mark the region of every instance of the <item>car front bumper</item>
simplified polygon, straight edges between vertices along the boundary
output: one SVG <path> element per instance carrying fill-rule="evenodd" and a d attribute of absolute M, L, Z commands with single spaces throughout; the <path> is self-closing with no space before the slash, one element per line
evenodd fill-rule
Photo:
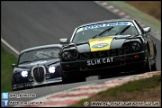
<path fill-rule="evenodd" d="M 128 54 L 117 56 L 112 56 L 114 57 L 110 58 L 106 59 L 105 57 L 100 60 L 98 59 L 97 58 L 93 59 L 83 60 L 79 60 L 67 62 L 61 62 L 61 65 L 63 74 L 69 75 L 71 74 L 86 75 L 93 75 L 103 73 L 99 70 L 103 69 L 108 71 L 105 72 L 111 71 L 116 72 L 122 72 L 133 71 L 144 67 L 146 63 L 147 60 L 146 53 L 145 51 L 140 51 L 142 52 Z M 104 62 L 99 62 L 99 61 L 103 61 L 104 59 Z M 106 60 L 109 62 L 105 62 Z M 113 58 L 112 62 L 111 60 Z M 98 62 L 96 61 L 98 60 Z"/>
<path fill-rule="evenodd" d="M 41 86 L 54 83 L 62 82 L 62 78 L 60 77 L 52 79 L 45 80 L 43 83 L 30 82 L 26 83 L 14 84 L 12 85 L 12 89 L 13 91 L 16 90 L 30 88 L 40 86 Z"/>

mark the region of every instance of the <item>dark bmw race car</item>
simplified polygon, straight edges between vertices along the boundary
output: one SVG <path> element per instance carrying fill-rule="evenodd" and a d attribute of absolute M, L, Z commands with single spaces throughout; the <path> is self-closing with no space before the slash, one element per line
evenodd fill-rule
<path fill-rule="evenodd" d="M 18 59 L 18 63 L 16 64 L 12 64 L 13 68 L 14 67 L 12 79 L 12 90 L 17 90 L 22 89 L 29 88 L 33 87 L 47 84 L 52 83 L 61 82 L 62 80 L 60 73 L 61 70 L 60 65 L 59 53 L 61 49 L 62 45 L 58 44 L 53 44 L 51 45 L 47 45 L 30 48 L 26 49 L 22 51 L 21 52 Z"/>
<path fill-rule="evenodd" d="M 86 76 L 95 75 L 99 75 L 101 78 L 112 73 L 125 72 L 147 72 L 152 70 L 156 70 L 156 60 L 155 62 L 156 54 L 156 44 L 150 38 L 148 34 L 150 31 L 150 27 L 143 28 L 138 24 L 136 20 L 130 19 L 117 19 L 115 20 L 103 21 L 92 23 L 82 25 L 76 28 L 71 38 L 69 43 L 63 47 L 60 56 L 60 62 L 62 69 L 62 79 L 64 82 L 80 80 L 80 81 L 84 81 Z M 62 44 L 67 42 L 67 38 L 63 39 L 59 39 Z"/>

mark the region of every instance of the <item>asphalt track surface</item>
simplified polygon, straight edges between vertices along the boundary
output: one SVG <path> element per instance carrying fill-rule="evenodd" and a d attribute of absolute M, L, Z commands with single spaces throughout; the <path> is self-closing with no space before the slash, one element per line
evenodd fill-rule
<path fill-rule="evenodd" d="M 59 43 L 59 38 L 67 37 L 70 38 L 75 28 L 76 27 L 82 24 L 92 22 L 103 20 L 115 19 L 120 17 L 110 12 L 102 7 L 91 1 L 3 1 L 1 5 L 1 37 L 5 40 L 19 52 L 24 49 L 27 48 L 42 45 L 50 44 Z M 82 85 L 94 83 L 101 83 L 105 81 L 105 80 L 109 80 L 118 77 L 124 77 L 122 76 L 118 76 L 107 79 L 99 80 L 95 76 L 93 77 L 87 78 L 87 82 L 83 82 L 68 84 L 57 84 L 55 85 L 36 88 L 19 91 L 13 92 L 16 93 L 36 93 L 37 97 L 37 98 L 53 93 L 65 90 L 76 87 Z M 157 58 L 157 64 L 158 70 L 161 70 L 161 42 L 152 36 L 151 38 L 156 42 L 158 51 Z M 26 101 L 28 100 L 32 100 L 32 98 L 23 98 L 25 99 L 21 99 L 22 100 Z M 10 99 L 11 100 L 20 100 L 20 99 Z"/>

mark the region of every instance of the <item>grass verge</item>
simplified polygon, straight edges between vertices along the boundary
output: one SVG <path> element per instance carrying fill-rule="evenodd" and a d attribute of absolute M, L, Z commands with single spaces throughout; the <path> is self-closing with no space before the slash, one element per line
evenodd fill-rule
<path fill-rule="evenodd" d="M 139 7 L 136 7 L 136 8 L 122 1 L 117 1 L 119 2 L 113 1 L 109 1 L 107 2 L 113 5 L 119 9 L 126 13 L 137 20 L 137 21 L 139 20 L 143 22 L 143 24 L 147 24 L 145 25 L 149 26 L 154 29 L 160 32 L 161 30 L 161 22 L 155 18 L 137 9 Z"/>
<path fill-rule="evenodd" d="M 155 102 L 157 106 L 158 105 L 161 105 L 161 76 L 159 75 L 154 75 L 153 77 L 144 79 L 138 80 L 124 84 L 115 88 L 113 88 L 100 92 L 97 94 L 87 99 L 84 99 L 73 105 L 70 107 L 83 107 L 85 102 L 89 102 L 90 105 L 90 102 L 98 101 L 109 102 L 107 101 L 112 102 L 118 101 L 127 102 L 136 102 L 134 101 L 143 102 Z M 90 106 L 89 104 L 88 106 Z"/>
<path fill-rule="evenodd" d="M 123 1 L 133 6 L 139 10 L 143 12 L 148 14 L 148 15 L 152 16 L 160 21 L 161 21 L 161 1 Z"/>
<path fill-rule="evenodd" d="M 16 63 L 17 62 L 17 58 L 11 54 L 9 53 L 1 46 L 1 92 L 10 92 L 11 90 L 11 86 L 12 72 L 12 66 L 11 65 L 12 63 Z"/>

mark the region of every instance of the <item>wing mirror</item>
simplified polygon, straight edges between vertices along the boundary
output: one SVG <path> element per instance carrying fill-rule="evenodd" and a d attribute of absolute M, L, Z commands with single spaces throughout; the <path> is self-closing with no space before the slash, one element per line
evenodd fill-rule
<path fill-rule="evenodd" d="M 13 69 L 15 66 L 16 68 L 16 64 L 12 64 Z"/>
<path fill-rule="evenodd" d="M 68 44 L 69 43 L 69 39 L 67 38 L 60 38 L 60 44 Z"/>
<path fill-rule="evenodd" d="M 146 27 L 142 29 L 145 31 L 143 32 L 147 33 L 151 31 L 151 28 L 150 27 Z"/>

